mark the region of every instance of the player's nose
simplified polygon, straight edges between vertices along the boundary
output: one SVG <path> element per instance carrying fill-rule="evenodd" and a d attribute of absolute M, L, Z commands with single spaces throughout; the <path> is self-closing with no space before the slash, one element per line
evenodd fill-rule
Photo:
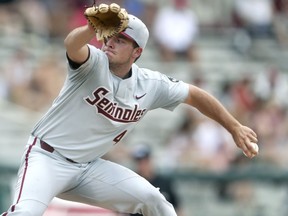
<path fill-rule="evenodd" d="M 106 46 L 112 48 L 114 47 L 114 42 L 113 38 L 108 38 L 110 39 L 107 39 L 104 41 Z"/>

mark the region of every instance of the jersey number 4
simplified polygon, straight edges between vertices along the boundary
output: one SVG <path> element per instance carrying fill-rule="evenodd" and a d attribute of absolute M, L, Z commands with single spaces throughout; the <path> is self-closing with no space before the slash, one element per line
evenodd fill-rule
<path fill-rule="evenodd" d="M 114 145 L 118 143 L 125 135 L 127 132 L 127 130 L 124 131 L 115 137 L 113 140 L 115 143 Z"/>

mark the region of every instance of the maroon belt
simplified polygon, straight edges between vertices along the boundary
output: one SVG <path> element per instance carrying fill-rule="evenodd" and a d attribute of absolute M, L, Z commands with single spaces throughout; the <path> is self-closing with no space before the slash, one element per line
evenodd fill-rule
<path fill-rule="evenodd" d="M 40 147 L 44 150 L 48 151 L 48 152 L 52 153 L 56 150 L 54 148 L 42 140 L 40 140 Z M 73 159 L 66 158 L 65 157 L 66 160 L 72 163 L 78 163 L 72 160 Z"/>

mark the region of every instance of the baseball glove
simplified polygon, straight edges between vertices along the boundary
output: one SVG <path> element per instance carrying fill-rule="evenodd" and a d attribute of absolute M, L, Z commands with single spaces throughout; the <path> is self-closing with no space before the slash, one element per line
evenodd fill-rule
<path fill-rule="evenodd" d="M 121 8 L 118 4 L 114 3 L 113 3 L 109 5 L 105 4 L 100 4 L 99 6 L 93 5 L 92 7 L 88 7 L 85 11 L 84 14 L 86 18 L 95 31 L 97 40 L 102 41 L 106 38 L 112 37 L 119 33 L 128 27 L 128 22 L 129 20 L 127 11 L 123 8 Z"/>

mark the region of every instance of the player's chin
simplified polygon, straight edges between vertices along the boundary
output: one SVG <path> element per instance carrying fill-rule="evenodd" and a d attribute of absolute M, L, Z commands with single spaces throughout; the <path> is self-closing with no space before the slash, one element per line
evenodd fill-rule
<path fill-rule="evenodd" d="M 118 64 L 118 62 L 115 58 L 107 56 L 108 58 L 109 66 L 116 65 Z"/>
<path fill-rule="evenodd" d="M 105 53 L 109 61 L 110 62 L 114 62 L 116 57 L 115 58 L 115 54 L 111 52 L 108 51 L 106 52 Z"/>

